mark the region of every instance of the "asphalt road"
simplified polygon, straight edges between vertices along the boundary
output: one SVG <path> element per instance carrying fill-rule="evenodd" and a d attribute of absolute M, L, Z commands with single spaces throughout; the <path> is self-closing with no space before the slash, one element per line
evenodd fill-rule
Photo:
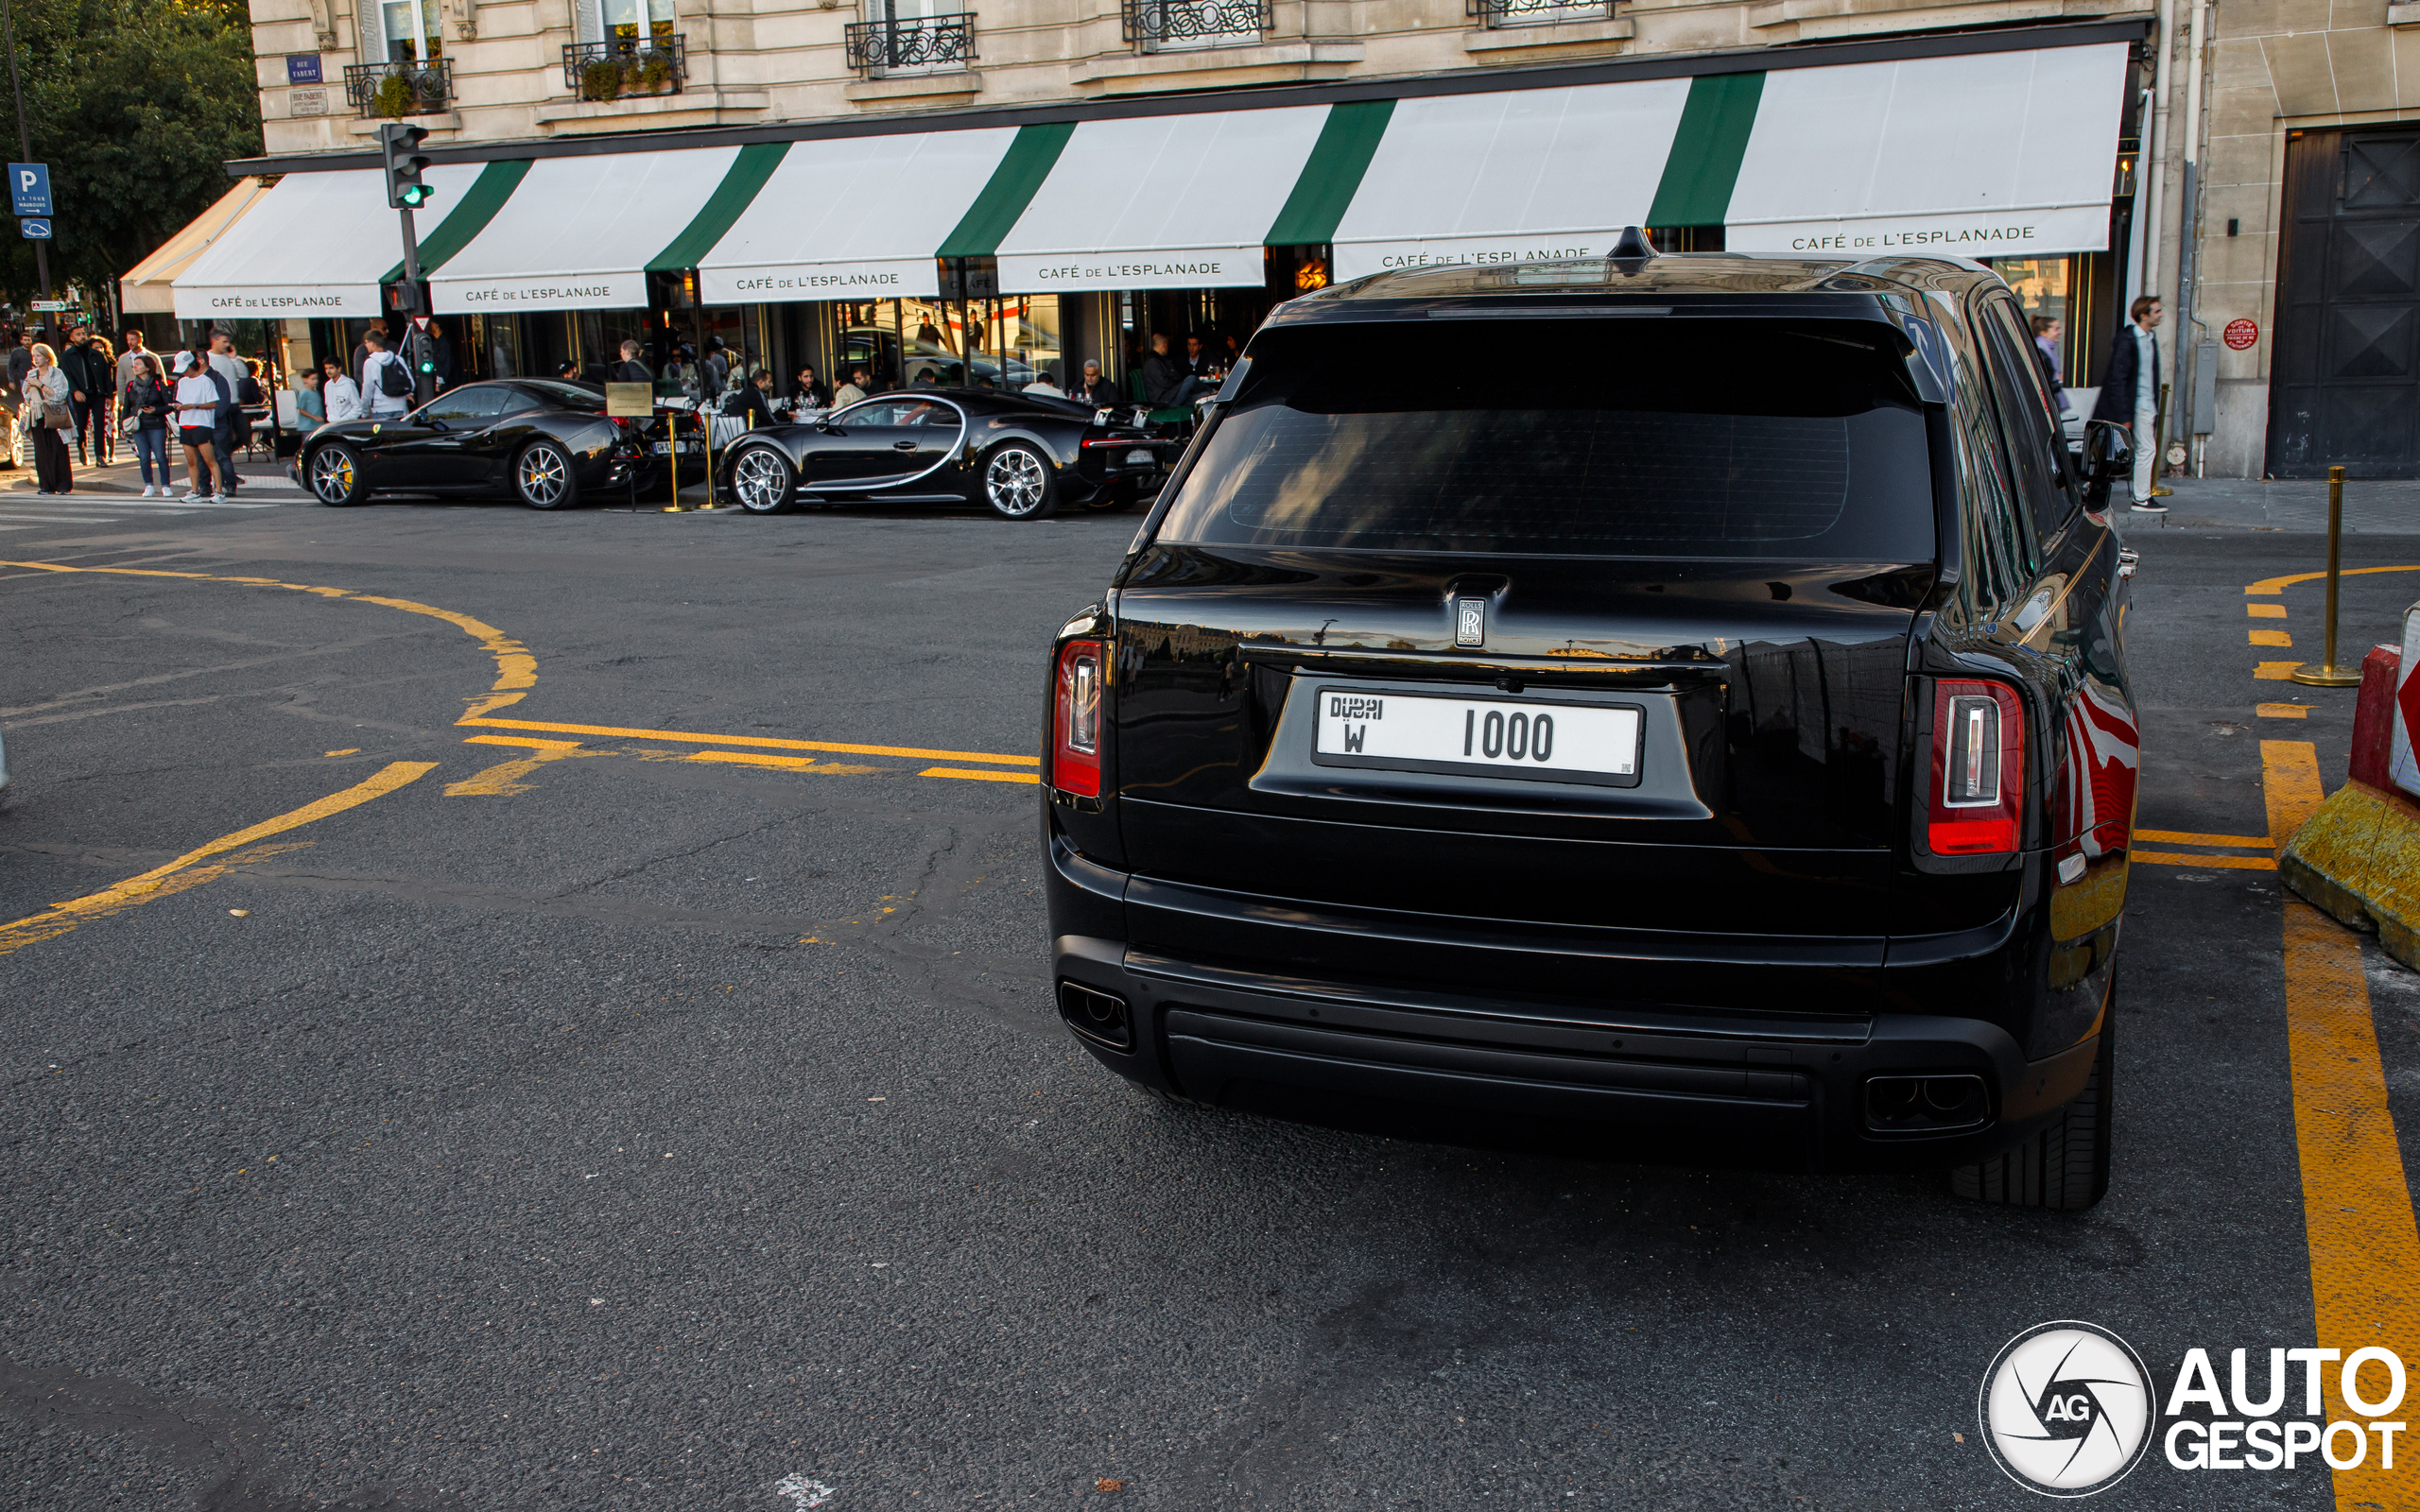
<path fill-rule="evenodd" d="M 2123 1333 L 2168 1383 L 2185 1350 L 2308 1345 L 2313 1325 L 2273 872 L 2140 865 L 2127 912 L 2114 1189 L 2085 1216 L 1964 1206 L 1929 1178 L 1806 1177 L 1595 1160 L 1338 1131 L 1146 1102 L 1074 1047 L 1049 1012 L 1032 785 L 999 779 L 1033 750 L 1045 638 L 1104 582 L 1136 521 L 1098 515 L 1020 526 L 948 515 L 531 514 L 502 506 L 164 510 L 115 498 L 0 496 L 0 713 L 15 784 L 0 816 L 0 919 L 51 920 L 0 940 L 0 1504 L 12 1508 L 655 1508 L 2000 1507 L 2032 1505 L 1978 1442 L 1977 1386 L 2003 1340 L 2042 1320 L 2083 1317 Z M 2294 653 L 2247 647 L 2244 584 L 2319 564 L 2313 538 L 2273 532 L 2135 528 L 2144 561 L 2130 626 L 2146 731 L 2142 825 L 2221 836 L 2264 835 L 2261 741 L 2312 741 L 2330 784 L 2342 778 L 2352 695 L 2305 691 L 2306 720 L 2255 714 L 2301 690 L 2252 678 L 2256 659 L 2315 654 L 2316 587 L 2289 591 Z M 2182 1472 L 2154 1456 L 2101 1505 L 2332 1507 L 2327 1472 Z M 2420 989 L 2372 951 L 2368 977 L 2407 1165 L 2420 1170 Z M 2347 579 L 2347 644 L 2388 637 L 2419 569 Z M 2347 543 L 2351 565 L 2420 564 L 2420 538 L 2368 534 Z M 275 833 L 243 833 L 341 792 L 351 804 Z M 106 890 L 233 835 L 153 889 Z"/>

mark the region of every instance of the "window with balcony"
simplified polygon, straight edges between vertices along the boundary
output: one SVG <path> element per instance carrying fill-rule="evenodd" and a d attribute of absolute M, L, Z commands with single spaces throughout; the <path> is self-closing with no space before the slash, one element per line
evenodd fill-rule
<path fill-rule="evenodd" d="M 1273 23 L 1271 0 L 1120 0 L 1124 38 L 1146 53 L 1230 46 L 1257 43 Z"/>
<path fill-rule="evenodd" d="M 565 83 L 580 99 L 595 101 L 679 94 L 687 77 L 684 37 L 674 30 L 674 0 L 577 0 L 575 9 L 579 40 L 564 48 Z"/>
<path fill-rule="evenodd" d="M 441 113 L 452 108 L 450 62 L 443 58 L 439 0 L 360 0 L 357 17 L 360 61 L 345 68 L 346 99 L 362 116 L 398 119 L 412 115 Z"/>
<path fill-rule="evenodd" d="M 904 73 L 958 71 L 976 59 L 972 14 L 957 8 L 951 0 L 866 0 L 866 20 L 850 24 L 844 30 L 848 65 L 869 78 Z"/>
<path fill-rule="evenodd" d="M 1489 28 L 1512 27 L 1611 20 L 1615 11 L 1611 0 L 1596 0 L 1592 3 L 1573 3 L 1569 0 L 1466 0 L 1468 14 Z"/>

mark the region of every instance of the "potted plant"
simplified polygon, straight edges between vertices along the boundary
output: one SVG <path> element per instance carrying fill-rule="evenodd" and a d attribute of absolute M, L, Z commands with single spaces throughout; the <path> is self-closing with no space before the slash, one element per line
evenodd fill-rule
<path fill-rule="evenodd" d="M 593 100 L 612 101 L 623 93 L 624 72 L 620 62 L 608 59 L 600 59 L 587 63 L 581 72 L 582 97 Z"/>
<path fill-rule="evenodd" d="M 412 83 L 404 72 L 399 70 L 386 74 L 380 80 L 373 100 L 373 109 L 378 115 L 390 119 L 399 119 L 413 112 L 416 102 Z"/>

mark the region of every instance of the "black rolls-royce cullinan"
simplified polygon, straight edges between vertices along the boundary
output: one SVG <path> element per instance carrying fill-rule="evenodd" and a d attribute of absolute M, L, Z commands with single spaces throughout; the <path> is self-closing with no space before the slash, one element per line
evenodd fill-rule
<path fill-rule="evenodd" d="M 311 433 L 297 455 L 292 475 L 325 506 L 350 506 L 384 491 L 448 495 L 508 495 L 535 509 L 570 507 L 591 493 L 612 498 L 648 490 L 660 479 L 668 432 L 661 415 L 643 420 L 608 418 L 601 390 L 544 378 L 463 383 L 401 417 L 331 422 Z M 704 451 L 690 442 L 684 429 L 683 450 L 702 470 Z"/>
<path fill-rule="evenodd" d="M 1059 1012 L 1101 1062 L 1165 1095 L 1277 1111 L 1454 1105 L 1487 1126 L 1627 1125 L 1675 1160 L 1745 1141 L 1805 1167 L 1947 1170 L 1969 1197 L 2074 1211 L 2099 1201 L 2109 1181 L 2117 967 L 2139 755 L 2123 639 L 2128 562 L 2104 502 L 2128 438 L 2096 423 L 2087 477 L 2071 464 L 2021 309 L 2001 279 L 1973 263 L 1656 256 L 1631 258 L 1384 273 L 1285 303 L 1256 334 L 1104 595 L 1059 631 L 1046 674 L 1042 816 Z M 1584 351 L 1577 364 L 1503 357 Z"/>
<path fill-rule="evenodd" d="M 1131 507 L 1155 490 L 1181 442 L 1155 438 L 1146 429 L 1107 423 L 1089 406 L 1039 395 L 972 388 L 919 387 L 879 395 L 810 422 L 780 424 L 748 433 L 728 444 L 718 464 L 718 486 L 732 501 L 752 513 L 771 515 L 805 503 L 977 504 L 1010 521 L 1046 518 L 1065 503 L 1104 510 Z"/>

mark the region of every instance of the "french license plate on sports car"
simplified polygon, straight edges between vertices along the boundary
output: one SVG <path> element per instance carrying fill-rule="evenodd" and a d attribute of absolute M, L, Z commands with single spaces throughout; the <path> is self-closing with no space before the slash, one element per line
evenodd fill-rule
<path fill-rule="evenodd" d="M 661 456 L 669 455 L 672 450 L 672 443 L 666 441 L 657 441 L 652 444 L 653 455 Z M 681 447 L 682 455 L 695 455 L 700 449 L 695 443 L 684 442 Z"/>
<path fill-rule="evenodd" d="M 1364 766 L 1626 786 L 1639 783 L 1645 711 L 1638 706 L 1496 697 L 1461 698 L 1324 687 L 1318 692 L 1314 758 L 1320 765 Z"/>

